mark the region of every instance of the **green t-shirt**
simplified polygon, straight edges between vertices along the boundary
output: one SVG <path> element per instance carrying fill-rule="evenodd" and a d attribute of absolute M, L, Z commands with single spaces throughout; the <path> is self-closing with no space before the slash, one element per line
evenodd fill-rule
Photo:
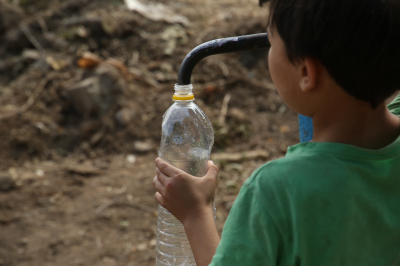
<path fill-rule="evenodd" d="M 290 147 L 285 158 L 269 162 L 256 170 L 243 186 L 232 208 L 223 230 L 222 238 L 212 262 L 211 266 L 230 265 L 239 265 L 348 266 L 389 266 L 400 265 L 400 136 L 394 143 L 380 150 L 368 150 L 345 144 L 331 143 L 303 143 Z M 400 116 L 400 96 L 389 107 L 390 111 Z"/>

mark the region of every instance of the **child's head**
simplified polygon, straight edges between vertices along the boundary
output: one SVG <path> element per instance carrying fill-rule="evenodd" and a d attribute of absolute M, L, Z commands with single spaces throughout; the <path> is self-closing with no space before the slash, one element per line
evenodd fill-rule
<path fill-rule="evenodd" d="M 368 102 L 373 106 L 378 105 L 400 88 L 400 0 L 260 0 L 260 4 L 270 1 L 270 28 L 276 29 L 284 43 L 287 57 L 294 63 L 298 59 L 309 57 L 317 59 L 325 68 L 334 81 L 348 93 L 358 99 Z"/>

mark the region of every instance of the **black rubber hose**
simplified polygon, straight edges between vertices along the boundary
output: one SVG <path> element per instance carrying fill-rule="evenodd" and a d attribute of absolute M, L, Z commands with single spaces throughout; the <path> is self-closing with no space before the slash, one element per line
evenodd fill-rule
<path fill-rule="evenodd" d="M 193 70 L 197 63 L 207 56 L 226 53 L 253 50 L 266 49 L 270 47 L 267 33 L 259 33 L 261 34 L 256 34 L 233 37 L 226 38 L 213 40 L 202 44 L 198 46 L 188 53 L 181 65 L 178 76 L 178 85 L 186 85 L 191 84 L 191 75 Z"/>

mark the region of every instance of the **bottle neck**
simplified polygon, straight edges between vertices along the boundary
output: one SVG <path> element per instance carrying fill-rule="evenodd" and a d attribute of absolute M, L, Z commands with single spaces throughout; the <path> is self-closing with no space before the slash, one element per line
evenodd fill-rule
<path fill-rule="evenodd" d="M 193 87 L 192 84 L 185 85 L 181 85 L 175 84 L 175 88 L 174 86 L 175 92 L 173 96 L 173 100 L 176 102 L 191 102 L 194 100 L 194 96 L 192 92 Z"/>

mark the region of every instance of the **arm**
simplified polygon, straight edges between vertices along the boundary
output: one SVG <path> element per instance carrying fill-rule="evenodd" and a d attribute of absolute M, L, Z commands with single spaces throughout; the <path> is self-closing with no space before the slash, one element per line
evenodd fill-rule
<path fill-rule="evenodd" d="M 158 158 L 156 160 L 156 175 L 153 180 L 153 184 L 157 191 L 155 195 L 157 201 L 177 218 L 183 224 L 196 261 L 197 266 L 204 266 L 209 265 L 215 252 L 220 240 L 214 223 L 212 207 L 218 173 L 218 168 L 214 165 L 212 161 L 209 161 L 207 174 L 203 177 L 194 177 Z"/>
<path fill-rule="evenodd" d="M 197 217 L 189 217 L 193 219 L 186 220 L 184 224 L 185 231 L 187 235 L 190 244 L 196 261 L 197 266 L 205 266 L 210 264 L 213 257 L 215 253 L 220 240 L 214 221 L 212 209 L 209 209 L 202 214 Z"/>

